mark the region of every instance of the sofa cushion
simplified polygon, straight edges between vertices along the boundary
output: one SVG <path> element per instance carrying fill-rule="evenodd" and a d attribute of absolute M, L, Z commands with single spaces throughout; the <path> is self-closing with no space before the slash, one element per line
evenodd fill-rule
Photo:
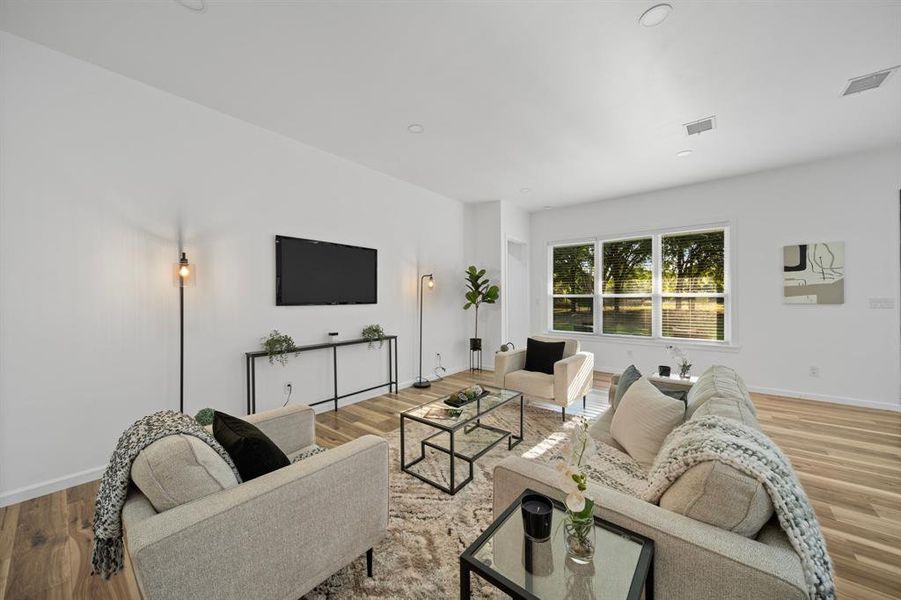
<path fill-rule="evenodd" d="M 238 481 L 232 469 L 218 453 L 197 437 L 189 435 L 178 434 L 164 437 L 149 445 L 140 452 L 132 464 L 131 473 L 132 481 L 147 498 L 158 513 L 237 485 Z"/>
<path fill-rule="evenodd" d="M 763 485 L 753 478 L 729 465 L 716 461 L 708 461 L 693 466 L 672 483 L 660 499 L 659 505 L 665 509 L 746 537 L 754 538 L 774 513 L 773 504 Z"/>
<path fill-rule="evenodd" d="M 686 418 L 690 418 L 706 401 L 715 396 L 740 399 L 747 404 L 752 412 L 756 413 L 748 390 L 741 378 L 733 369 L 720 365 L 714 365 L 709 368 L 701 375 L 696 383 L 691 388 L 687 397 L 687 411 Z"/>
<path fill-rule="evenodd" d="M 243 480 L 248 481 L 289 465 L 290 461 L 282 450 L 258 428 L 250 423 L 229 415 L 216 411 L 213 424 L 213 434 L 233 460 Z"/>
<path fill-rule="evenodd" d="M 617 382 L 615 394 L 612 403 L 613 410 L 616 410 L 624 395 L 631 385 L 641 377 L 641 374 L 634 365 L 630 365 L 619 377 Z"/>
<path fill-rule="evenodd" d="M 608 445 L 624 453 L 622 446 L 611 436 L 610 429 L 614 413 L 611 407 L 601 417 L 593 421 L 589 427 L 588 432 L 591 437 L 597 442 Z"/>
<path fill-rule="evenodd" d="M 507 374 L 505 378 L 505 384 L 506 388 L 519 391 L 525 395 L 549 399 L 554 397 L 554 376 L 543 373 L 521 370 Z"/>
<path fill-rule="evenodd" d="M 645 470 L 649 470 L 655 459 L 666 436 L 684 420 L 684 403 L 662 394 L 646 377 L 640 377 L 629 389 L 623 397 L 613 416 L 611 424 L 611 435 Z"/>
<path fill-rule="evenodd" d="M 547 342 L 529 338 L 527 344 L 525 370 L 553 375 L 554 371 L 554 364 L 562 359 L 566 342 L 561 341 Z"/>
<path fill-rule="evenodd" d="M 759 430 L 760 426 L 755 414 L 749 404 L 738 398 L 733 397 L 727 398 L 713 396 L 706 400 L 702 405 L 692 412 L 691 419 L 695 419 L 705 416 L 712 415 L 724 417 L 736 420 L 748 426 Z"/>

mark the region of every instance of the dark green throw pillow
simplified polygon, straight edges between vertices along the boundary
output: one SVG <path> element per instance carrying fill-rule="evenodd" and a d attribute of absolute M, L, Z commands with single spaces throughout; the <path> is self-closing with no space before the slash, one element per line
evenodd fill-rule
<path fill-rule="evenodd" d="M 630 365 L 620 376 L 614 398 L 613 403 L 613 409 L 616 409 L 626 392 L 633 383 L 642 377 L 642 375 L 634 365 Z"/>
<path fill-rule="evenodd" d="M 269 438 L 253 424 L 221 412 L 216 411 L 213 420 L 213 435 L 233 460 L 243 481 L 247 481 L 289 465 L 290 461 L 282 450 Z"/>

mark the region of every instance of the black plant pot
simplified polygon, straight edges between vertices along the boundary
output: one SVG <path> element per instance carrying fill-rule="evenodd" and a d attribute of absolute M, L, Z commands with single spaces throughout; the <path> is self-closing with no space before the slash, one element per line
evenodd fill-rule
<path fill-rule="evenodd" d="M 482 338 L 470 338 L 470 351 L 482 351 Z"/>

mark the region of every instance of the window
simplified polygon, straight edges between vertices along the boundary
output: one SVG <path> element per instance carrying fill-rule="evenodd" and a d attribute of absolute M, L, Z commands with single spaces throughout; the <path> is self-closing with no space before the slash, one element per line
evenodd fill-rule
<path fill-rule="evenodd" d="M 553 246 L 552 255 L 552 328 L 557 331 L 580 332 L 594 332 L 594 289 L 595 267 L 595 243 Z"/>
<path fill-rule="evenodd" d="M 661 321 L 663 337 L 715 340 L 721 341 L 725 339 L 725 299 L 724 230 L 666 235 L 661 237 L 662 255 L 662 270 Z"/>
<path fill-rule="evenodd" d="M 602 242 L 602 332 L 608 334 L 618 334 L 648 336 L 652 335 L 653 266 L 652 239 L 649 237 L 630 240 Z"/>
<path fill-rule="evenodd" d="M 652 338 L 668 338 L 726 342 L 729 305 L 726 270 L 727 229 L 718 228 L 701 231 L 675 231 L 643 236 L 551 247 L 552 276 L 551 329 L 556 331 L 594 333 Z M 595 274 L 600 285 L 595 290 Z"/>

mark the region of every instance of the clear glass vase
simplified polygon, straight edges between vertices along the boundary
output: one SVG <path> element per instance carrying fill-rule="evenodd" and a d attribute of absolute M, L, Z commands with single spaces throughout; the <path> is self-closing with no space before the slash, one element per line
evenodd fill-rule
<path fill-rule="evenodd" d="M 565 541 L 567 553 L 571 559 L 580 564 L 588 564 L 593 560 L 596 544 L 596 535 L 593 517 L 577 517 L 568 511 L 564 526 L 565 530 Z"/>

